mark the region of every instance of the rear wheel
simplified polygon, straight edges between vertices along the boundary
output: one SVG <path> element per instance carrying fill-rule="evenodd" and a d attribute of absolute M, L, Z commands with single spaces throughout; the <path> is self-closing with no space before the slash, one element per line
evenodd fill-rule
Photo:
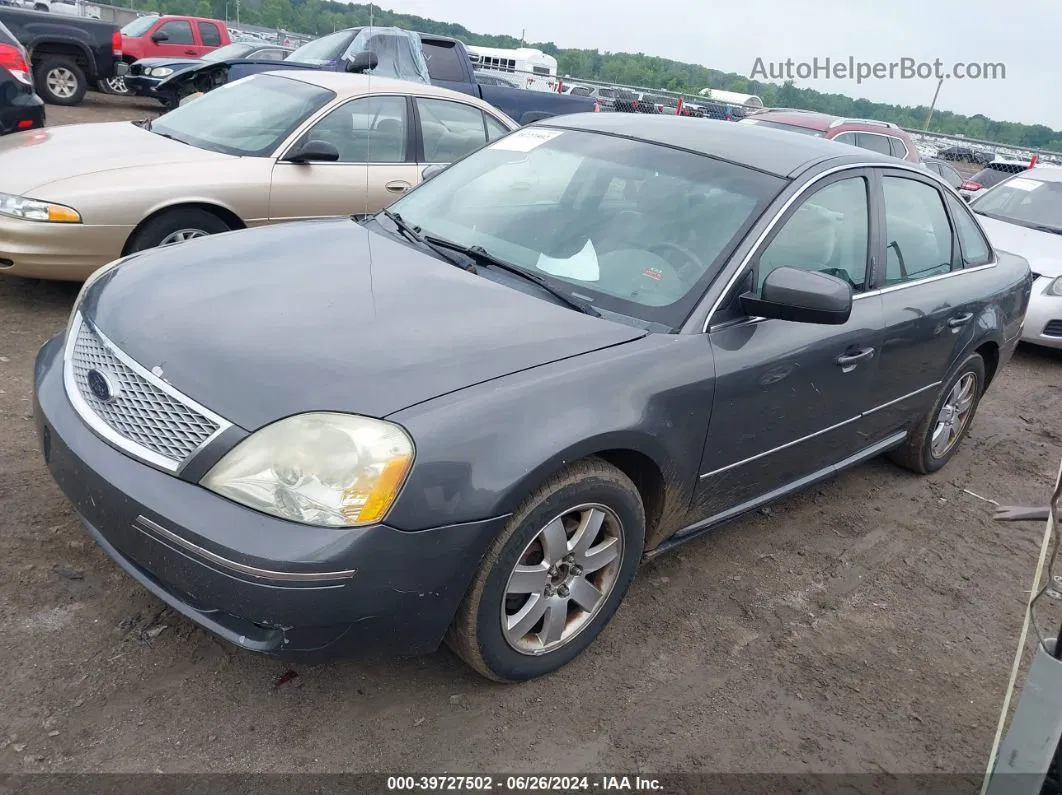
<path fill-rule="evenodd" d="M 54 57 L 46 57 L 35 71 L 36 91 L 47 103 L 64 106 L 78 105 L 84 97 L 87 89 L 87 82 L 84 72 L 76 62 L 68 57 L 58 56 Z"/>
<path fill-rule="evenodd" d="M 499 682 L 521 682 L 554 671 L 578 656 L 600 633 L 612 617 L 631 584 L 642 553 L 645 528 L 644 508 L 637 488 L 621 471 L 600 459 L 588 459 L 566 468 L 529 497 L 488 550 L 446 638 L 451 648 L 481 675 Z"/>
<path fill-rule="evenodd" d="M 166 247 L 209 235 L 231 231 L 230 225 L 213 213 L 194 207 L 184 207 L 167 211 L 148 222 L 136 234 L 130 246 L 130 251 L 135 252 L 158 247 Z"/>
<path fill-rule="evenodd" d="M 956 452 L 973 419 L 985 388 L 986 372 L 983 358 L 975 353 L 964 359 L 945 382 L 934 405 L 912 432 L 903 446 L 889 453 L 889 457 L 898 464 L 920 474 L 928 474 L 940 470 Z"/>

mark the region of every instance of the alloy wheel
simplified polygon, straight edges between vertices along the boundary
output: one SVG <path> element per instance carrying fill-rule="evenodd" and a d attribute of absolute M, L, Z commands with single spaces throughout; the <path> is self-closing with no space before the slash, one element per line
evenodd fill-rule
<path fill-rule="evenodd" d="M 966 372 L 953 386 L 938 414 L 930 444 L 931 453 L 936 459 L 941 459 L 954 447 L 969 421 L 976 398 L 977 378 L 974 373 Z"/>

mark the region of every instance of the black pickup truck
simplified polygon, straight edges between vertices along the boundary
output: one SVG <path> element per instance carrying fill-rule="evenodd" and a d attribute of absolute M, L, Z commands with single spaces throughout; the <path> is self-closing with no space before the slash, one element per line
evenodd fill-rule
<path fill-rule="evenodd" d="M 592 98 L 478 83 L 467 49 L 461 41 L 448 37 L 418 33 L 432 84 L 481 98 L 521 124 L 553 116 L 598 110 L 599 104 Z M 352 28 L 324 36 L 297 49 L 285 61 L 237 60 L 221 61 L 186 70 L 163 80 L 156 88 L 161 92 L 173 92 L 178 100 L 193 93 L 207 91 L 225 83 L 259 72 L 294 69 L 310 69 L 336 71 L 348 71 L 348 63 L 342 58 L 363 28 Z"/>
<path fill-rule="evenodd" d="M 80 104 L 89 87 L 104 79 L 118 75 L 126 68 L 121 59 L 121 36 L 117 25 L 88 18 L 67 16 L 0 6 L 0 19 L 29 53 L 37 93 L 48 103 L 67 106 Z"/>

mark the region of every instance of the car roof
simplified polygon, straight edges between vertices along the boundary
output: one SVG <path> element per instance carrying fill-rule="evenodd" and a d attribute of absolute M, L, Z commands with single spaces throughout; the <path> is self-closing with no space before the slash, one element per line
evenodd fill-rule
<path fill-rule="evenodd" d="M 1045 182 L 1062 182 L 1062 169 L 1055 167 L 1046 167 L 1036 166 L 1023 172 L 1017 172 L 1028 178 Z"/>
<path fill-rule="evenodd" d="M 762 118 L 769 121 L 812 129 L 825 131 L 839 117 L 812 111 L 800 111 L 766 110 L 754 114 L 751 118 Z"/>
<path fill-rule="evenodd" d="M 541 120 L 534 125 L 604 133 L 682 149 L 740 164 L 781 177 L 792 177 L 814 164 L 832 161 L 837 165 L 866 162 L 902 168 L 904 162 L 895 158 L 822 138 L 801 135 L 768 127 L 669 115 L 654 115 L 610 113 L 580 113 Z"/>
<path fill-rule="evenodd" d="M 330 90 L 342 95 L 373 93 L 417 94 L 423 96 L 457 99 L 491 109 L 496 114 L 503 113 L 470 95 L 423 83 L 361 74 L 308 69 L 281 69 L 269 71 L 263 74 L 288 78 Z"/>

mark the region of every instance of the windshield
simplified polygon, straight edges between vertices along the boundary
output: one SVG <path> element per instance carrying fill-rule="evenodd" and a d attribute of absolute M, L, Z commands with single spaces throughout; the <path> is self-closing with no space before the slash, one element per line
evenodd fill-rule
<path fill-rule="evenodd" d="M 582 131 L 565 131 L 538 126 L 515 132 L 451 166 L 389 208 L 426 235 L 465 247 L 479 246 L 492 255 L 547 280 L 558 289 L 600 309 L 675 328 L 681 324 L 739 240 L 784 184 L 783 180 L 728 163 L 663 146 Z"/>
<path fill-rule="evenodd" d="M 132 38 L 136 38 L 141 36 L 151 28 L 160 17 L 154 16 L 144 16 L 133 20 L 121 29 L 121 34 Z"/>
<path fill-rule="evenodd" d="M 981 196 L 971 203 L 971 208 L 978 214 L 1032 228 L 1044 228 L 1062 233 L 1062 182 L 1042 181 L 1030 176 L 1023 175 L 1012 177 Z"/>
<path fill-rule="evenodd" d="M 257 48 L 257 45 L 246 43 L 232 43 L 214 50 L 202 56 L 201 59 L 210 62 L 216 62 L 231 59 L 245 58 L 251 52 Z"/>
<path fill-rule="evenodd" d="M 334 92 L 296 80 L 267 74 L 257 74 L 220 87 L 185 105 L 172 110 L 151 123 L 148 130 L 200 148 L 238 156 L 268 156 L 306 119 L 336 97 Z"/>
<path fill-rule="evenodd" d="M 745 123 L 755 124 L 771 128 L 776 129 L 794 132 L 815 137 L 823 137 L 824 133 L 820 130 L 778 122 L 770 121 L 759 119 L 745 119 Z"/>
<path fill-rule="evenodd" d="M 286 60 L 293 62 L 320 65 L 336 62 L 350 45 L 358 31 L 346 30 L 331 34 L 310 42 L 295 50 Z"/>

